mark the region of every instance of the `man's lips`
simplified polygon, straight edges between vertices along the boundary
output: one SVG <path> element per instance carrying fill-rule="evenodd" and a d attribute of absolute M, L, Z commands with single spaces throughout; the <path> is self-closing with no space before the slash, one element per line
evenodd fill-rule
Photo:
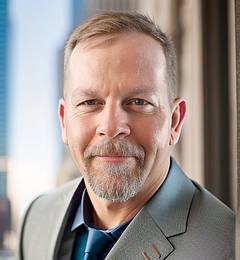
<path fill-rule="evenodd" d="M 112 154 L 108 155 L 96 155 L 95 158 L 102 161 L 116 163 L 122 162 L 126 160 L 126 159 L 133 158 L 132 156 L 125 156 L 121 155 Z"/>

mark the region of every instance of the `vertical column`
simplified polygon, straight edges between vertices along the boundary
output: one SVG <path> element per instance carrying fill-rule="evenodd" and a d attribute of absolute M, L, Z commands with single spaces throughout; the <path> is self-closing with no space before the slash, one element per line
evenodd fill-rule
<path fill-rule="evenodd" d="M 236 78 L 237 98 L 237 170 L 237 200 L 237 208 L 236 229 L 236 259 L 240 259 L 240 207 L 240 2 L 237 0 L 235 0 L 235 16 L 236 36 L 236 43 L 235 41 L 236 47 Z"/>
<path fill-rule="evenodd" d="M 11 224 L 10 219 L 11 219 L 10 212 L 10 202 L 7 196 L 7 188 L 8 172 L 7 163 L 8 159 L 7 148 L 7 139 L 8 135 L 7 126 L 7 119 L 8 113 L 7 109 L 8 93 L 8 82 L 7 78 L 8 64 L 8 35 L 9 31 L 8 24 L 8 4 L 7 0 L 0 0 L 0 251 L 6 248 L 6 237 L 7 233 L 10 229 Z M 1 258 L 1 251 L 0 253 L 0 260 Z"/>
<path fill-rule="evenodd" d="M 187 112 L 182 134 L 180 145 L 178 152 L 181 164 L 188 175 L 199 183 L 204 184 L 204 164 L 203 151 L 204 147 L 203 142 L 203 93 L 202 70 L 202 53 L 201 6 L 200 1 L 181 0 L 177 6 L 179 21 L 177 22 L 178 26 L 176 33 L 178 45 L 178 56 L 179 54 L 178 62 L 179 66 L 178 70 L 179 76 L 178 80 L 179 88 L 179 96 L 185 98 L 187 102 Z"/>
<path fill-rule="evenodd" d="M 229 22 L 228 26 L 229 44 L 229 74 L 229 118 L 230 126 L 229 124 L 230 130 L 230 162 L 231 170 L 229 178 L 230 178 L 230 200 L 231 204 L 230 205 L 233 210 L 236 211 L 237 189 L 237 144 L 236 140 L 237 136 L 237 103 L 236 98 L 237 100 L 236 93 L 236 52 L 235 31 L 236 33 L 235 26 L 235 3 L 234 5 L 235 0 L 230 0 L 228 3 L 228 12 Z"/>
<path fill-rule="evenodd" d="M 232 168 L 231 170 L 230 149 L 230 121 L 229 116 L 230 112 L 229 89 L 229 61 L 228 57 L 229 46 L 228 23 L 228 1 L 225 0 L 221 1 L 214 0 L 210 1 L 206 0 L 202 0 L 202 5 L 203 55 L 203 73 L 204 95 L 204 143 L 205 181 L 206 187 L 219 198 L 228 205 L 230 205 L 230 179 Z"/>

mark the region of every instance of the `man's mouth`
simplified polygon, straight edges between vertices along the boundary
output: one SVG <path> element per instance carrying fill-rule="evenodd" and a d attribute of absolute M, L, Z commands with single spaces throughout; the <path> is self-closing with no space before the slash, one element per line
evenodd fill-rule
<path fill-rule="evenodd" d="M 121 163 L 125 161 L 130 158 L 132 158 L 132 156 L 126 156 L 118 154 L 108 154 L 104 155 L 99 155 L 95 156 L 96 159 L 102 161 L 102 162 L 117 163 Z"/>

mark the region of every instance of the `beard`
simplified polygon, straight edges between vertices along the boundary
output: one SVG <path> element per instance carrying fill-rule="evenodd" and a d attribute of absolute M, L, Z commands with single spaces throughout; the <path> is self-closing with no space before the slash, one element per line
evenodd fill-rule
<path fill-rule="evenodd" d="M 84 178 L 97 196 L 104 199 L 119 202 L 124 202 L 135 196 L 141 189 L 144 184 L 147 177 L 147 173 L 144 167 L 145 152 L 142 147 L 125 140 L 113 140 L 108 138 L 93 146 L 88 146 L 84 152 Z M 99 163 L 95 156 L 108 156 L 113 155 L 123 156 L 124 160 L 119 163 L 103 162 Z"/>

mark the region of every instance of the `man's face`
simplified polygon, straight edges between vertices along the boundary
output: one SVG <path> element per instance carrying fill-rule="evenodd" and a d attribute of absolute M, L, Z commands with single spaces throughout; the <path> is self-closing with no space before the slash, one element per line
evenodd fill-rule
<path fill-rule="evenodd" d="M 165 58 L 160 44 L 150 37 L 143 34 L 120 34 L 106 40 L 106 37 L 91 40 L 87 43 L 81 43 L 76 46 L 70 58 L 65 81 L 66 93 L 65 100 L 60 100 L 59 109 L 63 140 L 69 147 L 72 156 L 88 186 L 94 191 L 97 196 L 114 201 L 125 201 L 134 196 L 140 191 L 146 190 L 160 180 L 169 162 L 169 147 L 176 141 L 173 136 L 176 132 L 176 127 L 179 123 L 179 106 L 175 104 L 175 109 L 169 102 L 168 89 L 165 78 Z M 174 117 L 176 110 L 178 114 Z"/>

